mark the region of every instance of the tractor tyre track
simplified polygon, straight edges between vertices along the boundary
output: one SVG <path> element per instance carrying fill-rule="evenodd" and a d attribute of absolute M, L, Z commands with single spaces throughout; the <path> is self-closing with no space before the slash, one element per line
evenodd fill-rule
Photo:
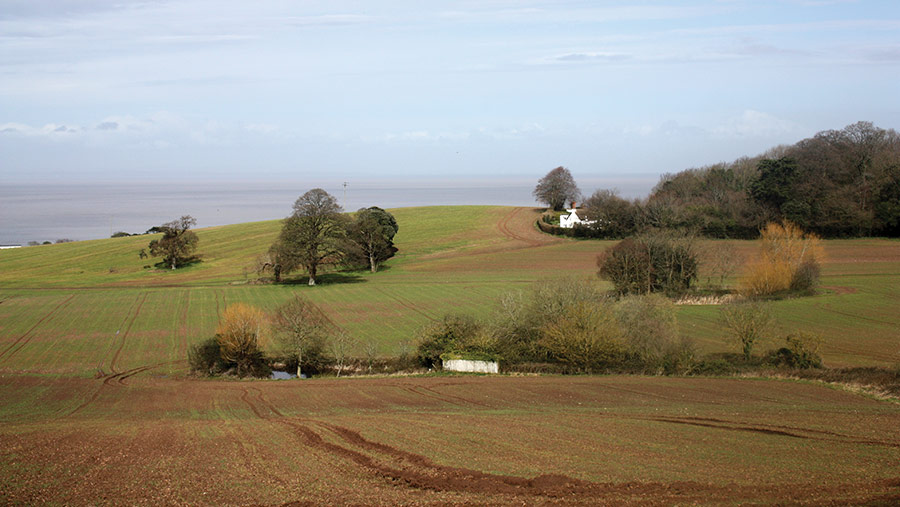
<path fill-rule="evenodd" d="M 318 421 L 310 421 L 338 437 L 345 445 L 328 441 L 318 431 L 296 419 L 287 418 L 256 388 L 243 388 L 240 398 L 257 418 L 288 426 L 309 447 L 353 463 L 396 486 L 439 491 L 453 491 L 552 497 L 595 496 L 598 485 L 562 475 L 542 475 L 532 479 L 488 473 L 462 468 L 439 465 L 427 457 L 364 438 L 360 433 L 340 426 Z M 271 414 L 265 414 L 264 407 Z"/>
<path fill-rule="evenodd" d="M 439 322 L 439 318 L 438 320 L 417 306 L 410 302 L 398 296 L 389 293 L 381 288 L 377 288 L 378 291 L 385 296 L 393 300 L 399 304 L 403 307 L 408 309 L 423 316 L 432 322 Z"/>
<path fill-rule="evenodd" d="M 777 425 L 749 425 L 717 419 L 689 417 L 653 417 L 645 419 L 648 420 L 676 424 L 680 424 L 734 431 L 758 433 L 782 436 L 799 439 L 841 443 L 870 445 L 900 448 L 900 443 L 868 439 L 859 439 L 846 435 L 826 431 Z"/>
<path fill-rule="evenodd" d="M 122 335 L 117 349 L 115 351 L 109 365 L 110 369 L 114 374 L 118 373 L 116 369 L 116 363 L 123 348 L 128 335 L 133 325 L 140 313 L 143 305 L 147 297 L 147 293 L 143 293 L 137 305 L 133 315 L 125 331 Z"/>
<path fill-rule="evenodd" d="M 191 295 L 191 289 L 186 289 L 185 298 L 180 318 L 180 326 L 179 330 L 180 338 L 178 344 L 178 357 L 187 357 L 188 349 L 187 341 L 188 331 L 188 319 Z"/>
<path fill-rule="evenodd" d="M 0 354 L 0 360 L 7 360 L 20 351 L 33 337 L 33 331 L 52 316 L 65 305 L 69 303 L 76 295 L 72 294 L 53 308 L 43 317 L 11 344 L 6 347 Z M 15 347 L 15 349 L 7 355 L 5 354 Z"/>
<path fill-rule="evenodd" d="M 826 304 L 825 308 L 830 312 L 849 317 L 883 325 L 891 326 L 892 327 L 897 326 L 897 322 L 893 322 L 870 317 L 863 316 L 861 315 L 834 309 L 831 304 Z"/>
<path fill-rule="evenodd" d="M 396 386 L 414 394 L 434 399 L 450 404 L 463 407 L 473 405 L 485 407 L 491 407 L 490 405 L 465 398 L 436 391 L 435 389 L 424 386 L 406 386 L 397 384 Z"/>
<path fill-rule="evenodd" d="M 106 374 L 97 378 L 103 380 L 102 384 L 83 402 L 70 412 L 61 417 L 69 417 L 79 412 L 86 407 L 96 401 L 104 387 L 112 385 L 126 385 L 125 380 L 137 374 L 152 370 L 161 366 L 186 362 L 186 360 L 176 360 L 157 363 L 138 367 L 118 373 Z"/>
<path fill-rule="evenodd" d="M 122 329 L 126 326 L 134 307 L 142 296 L 139 294 L 130 305 L 115 333 L 114 337 L 106 351 L 100 358 L 97 364 L 95 378 L 104 378 L 111 374 L 104 372 L 103 365 L 105 359 L 110 353 L 116 342 L 118 337 L 120 334 Z"/>

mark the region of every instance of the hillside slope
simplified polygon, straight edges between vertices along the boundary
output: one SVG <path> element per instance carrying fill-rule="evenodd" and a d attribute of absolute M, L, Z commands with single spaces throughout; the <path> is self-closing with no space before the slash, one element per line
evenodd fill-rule
<path fill-rule="evenodd" d="M 525 289 L 541 278 L 568 276 L 596 281 L 595 255 L 613 242 L 572 240 L 543 235 L 533 226 L 539 211 L 527 208 L 480 206 L 444 206 L 392 210 L 401 228 L 395 240 L 400 252 L 375 275 L 364 271 L 327 274 L 320 286 L 308 288 L 301 273 L 294 277 L 294 285 L 253 285 L 255 258 L 266 250 L 279 231 L 279 220 L 199 229 L 201 263 L 175 271 L 143 268 L 150 262 L 136 255 L 152 238 L 147 236 L 98 240 L 0 251 L 0 370 L 23 370 L 91 376 L 99 370 L 116 371 L 161 362 L 156 371 L 181 371 L 188 346 L 212 335 L 220 314 L 229 303 L 242 301 L 271 310 L 298 292 L 319 304 L 329 317 L 359 340 L 358 353 L 369 343 L 383 356 L 410 350 L 418 329 L 450 312 L 488 317 L 502 293 Z M 822 295 L 774 303 L 782 333 L 802 329 L 824 335 L 823 354 L 828 365 L 889 365 L 900 362 L 900 317 L 895 310 L 900 302 L 900 242 L 883 239 L 827 241 Z M 679 309 L 681 329 L 705 352 L 734 351 L 721 326 L 716 306 L 692 306 Z M 754 250 L 753 242 L 732 242 L 745 255 Z M 777 345 L 772 339 L 760 349 Z"/>

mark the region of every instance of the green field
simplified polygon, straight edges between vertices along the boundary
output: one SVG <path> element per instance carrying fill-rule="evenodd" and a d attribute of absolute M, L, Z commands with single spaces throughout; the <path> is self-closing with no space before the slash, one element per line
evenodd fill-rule
<path fill-rule="evenodd" d="M 335 323 L 351 333 L 361 343 L 374 343 L 383 357 L 408 350 L 419 328 L 449 312 L 489 317 L 501 293 L 526 289 L 538 279 L 564 276 L 596 280 L 595 255 L 612 242 L 563 239 L 543 235 L 533 227 L 536 209 L 473 206 L 392 209 L 401 228 L 395 240 L 400 252 L 375 275 L 364 271 L 326 274 L 321 285 L 309 288 L 298 273 L 295 284 L 277 285 L 255 284 L 255 259 L 268 248 L 280 228 L 277 220 L 197 230 L 203 262 L 175 271 L 145 267 L 153 262 L 136 255 L 152 237 L 141 236 L 42 246 L 0 251 L 0 369 L 86 376 L 105 370 L 183 359 L 189 346 L 211 336 L 224 306 L 241 300 L 270 311 L 297 292 L 317 302 Z M 820 295 L 773 303 L 781 332 L 803 329 L 824 335 L 823 357 L 829 366 L 892 365 L 900 360 L 900 241 L 870 239 L 828 241 Z M 679 321 L 683 334 L 692 337 L 703 352 L 735 351 L 719 323 L 717 306 L 680 306 Z M 741 253 L 748 254 L 755 245 L 735 241 Z M 183 366 L 173 363 L 159 368 L 173 372 Z"/>

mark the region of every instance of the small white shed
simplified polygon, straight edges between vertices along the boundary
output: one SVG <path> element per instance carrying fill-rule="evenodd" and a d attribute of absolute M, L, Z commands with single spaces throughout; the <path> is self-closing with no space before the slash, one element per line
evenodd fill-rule
<path fill-rule="evenodd" d="M 495 361 L 474 360 L 464 359 L 443 359 L 442 361 L 444 370 L 449 371 L 483 373 L 499 373 L 499 364 Z"/>

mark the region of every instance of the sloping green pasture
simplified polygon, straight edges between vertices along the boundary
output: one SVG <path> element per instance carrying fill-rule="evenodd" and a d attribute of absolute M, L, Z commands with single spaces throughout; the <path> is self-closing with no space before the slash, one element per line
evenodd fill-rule
<path fill-rule="evenodd" d="M 365 271 L 326 274 L 321 285 L 310 289 L 301 274 L 289 285 L 255 285 L 255 259 L 267 249 L 279 231 L 279 220 L 199 229 L 201 262 L 175 271 L 145 267 L 156 261 L 137 257 L 153 236 L 127 237 L 0 251 L 0 370 L 88 376 L 161 363 L 154 371 L 180 371 L 189 346 L 212 335 L 219 315 L 227 304 L 242 301 L 271 310 L 298 292 L 318 303 L 331 319 L 363 343 L 376 343 L 380 354 L 391 355 L 408 350 L 418 328 L 450 312 L 486 317 L 493 311 L 499 295 L 511 290 L 526 290 L 537 279 L 564 276 L 596 280 L 595 254 L 614 242 L 582 241 L 543 236 L 534 229 L 535 211 L 489 206 L 469 207 L 397 208 L 399 254 L 374 275 Z M 875 239 L 825 242 L 829 259 L 823 271 L 823 295 L 774 303 L 782 333 L 798 329 L 820 333 L 826 338 L 823 353 L 828 365 L 888 365 L 900 361 L 900 242 Z M 735 351 L 719 323 L 717 306 L 684 306 L 678 311 L 683 332 L 707 352 Z M 754 249 L 753 242 L 735 242 L 746 255 Z M 775 339 L 760 345 L 761 349 L 777 345 Z"/>

